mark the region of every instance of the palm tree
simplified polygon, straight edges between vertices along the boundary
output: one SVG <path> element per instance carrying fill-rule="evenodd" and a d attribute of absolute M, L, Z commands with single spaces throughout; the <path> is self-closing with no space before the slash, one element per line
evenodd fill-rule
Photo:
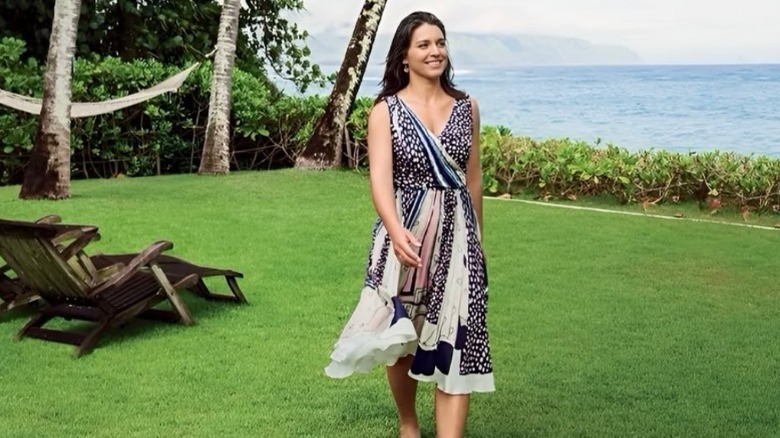
<path fill-rule="evenodd" d="M 213 65 L 208 118 L 203 152 L 198 173 L 203 174 L 229 174 L 230 126 L 231 100 L 232 88 L 232 75 L 235 57 L 239 18 L 241 6 L 240 0 L 225 0 L 223 4 L 219 27 L 215 56 Z"/>
<path fill-rule="evenodd" d="M 359 86 L 362 80 L 387 0 L 366 0 L 357 21 L 348 47 L 324 113 L 319 119 L 310 138 L 302 152 L 296 160 L 296 168 L 318 169 L 340 167 L 342 160 L 342 150 L 347 118 L 354 103 Z"/>
<path fill-rule="evenodd" d="M 31 156 L 27 166 L 19 197 L 25 199 L 45 198 L 52 199 L 61 199 L 70 197 L 70 113 L 72 90 L 72 69 L 81 4 L 81 0 L 55 0 L 54 14 L 43 84 L 43 92 L 42 107 Z"/>

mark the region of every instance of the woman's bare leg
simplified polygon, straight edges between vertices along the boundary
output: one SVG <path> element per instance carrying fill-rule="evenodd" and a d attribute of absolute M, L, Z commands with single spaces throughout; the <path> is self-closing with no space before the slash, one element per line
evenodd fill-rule
<path fill-rule="evenodd" d="M 420 437 L 419 426 L 416 413 L 416 397 L 417 381 L 409 376 L 408 373 L 414 356 L 409 355 L 399 359 L 396 364 L 387 367 L 387 375 L 389 384 L 398 410 L 400 427 L 400 434 L 401 438 L 416 438 Z"/>
<path fill-rule="evenodd" d="M 437 388 L 435 391 L 435 407 L 436 433 L 437 438 L 462 438 L 465 432 L 466 421 L 469 405 L 469 394 L 455 395 L 447 394 Z"/>

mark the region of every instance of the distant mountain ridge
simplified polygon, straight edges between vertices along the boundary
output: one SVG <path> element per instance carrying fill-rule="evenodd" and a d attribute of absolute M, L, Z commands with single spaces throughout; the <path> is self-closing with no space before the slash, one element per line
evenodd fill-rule
<path fill-rule="evenodd" d="M 624 46 L 594 44 L 582 39 L 552 36 L 460 33 L 450 33 L 448 37 L 453 61 L 459 68 L 488 67 L 505 67 L 531 65 L 601 65 L 634 64 L 642 63 L 641 56 Z M 312 52 L 311 59 L 324 66 L 340 65 L 350 37 L 342 32 L 321 32 L 308 38 L 307 43 Z M 369 65 L 374 66 L 382 63 L 393 35 L 379 34 L 374 45 Z"/>

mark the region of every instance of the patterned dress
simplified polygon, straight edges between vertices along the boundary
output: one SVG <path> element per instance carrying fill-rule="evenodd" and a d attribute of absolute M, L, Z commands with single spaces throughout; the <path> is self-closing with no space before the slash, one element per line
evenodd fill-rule
<path fill-rule="evenodd" d="M 397 207 L 403 225 L 423 244 L 419 250 L 422 268 L 409 268 L 401 265 L 393 252 L 387 231 L 379 218 L 374 228 L 364 287 L 358 304 L 334 349 L 326 374 L 332 377 L 345 377 L 356 371 L 367 371 L 380 364 L 391 364 L 409 353 L 415 355 L 409 374 L 417 380 L 436 382 L 438 389 L 451 394 L 494 391 L 494 386 L 486 320 L 488 289 L 486 270 L 475 213 L 465 182 L 465 171 L 471 149 L 473 124 L 471 100 L 467 98 L 457 100 L 441 134 L 437 137 L 429 131 L 407 105 L 397 96 L 386 97 L 392 135 L 393 175 Z"/>

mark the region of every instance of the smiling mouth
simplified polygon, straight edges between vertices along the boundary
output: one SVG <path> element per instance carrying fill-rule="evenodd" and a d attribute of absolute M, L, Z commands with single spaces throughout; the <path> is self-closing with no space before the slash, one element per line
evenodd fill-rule
<path fill-rule="evenodd" d="M 438 67 L 444 64 L 442 60 L 432 60 L 434 61 L 430 61 L 426 62 L 426 64 L 434 67 Z"/>

